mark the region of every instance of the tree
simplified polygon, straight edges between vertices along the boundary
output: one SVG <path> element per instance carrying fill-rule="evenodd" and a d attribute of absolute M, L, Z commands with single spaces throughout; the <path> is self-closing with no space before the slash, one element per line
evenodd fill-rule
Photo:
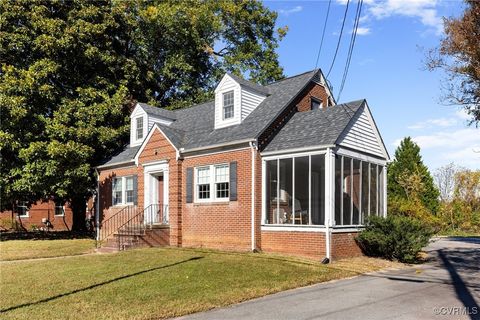
<path fill-rule="evenodd" d="M 444 19 L 445 36 L 441 42 L 439 48 L 431 50 L 427 57 L 427 67 L 431 70 L 440 69 L 446 71 L 447 75 L 444 100 L 448 103 L 463 106 L 472 117 L 471 123 L 479 124 L 480 120 L 480 41 L 478 41 L 480 34 L 480 1 L 476 0 L 466 0 L 466 9 L 461 17 Z"/>
<path fill-rule="evenodd" d="M 439 190 L 440 200 L 443 202 L 450 202 L 453 197 L 455 189 L 456 177 L 457 173 L 458 173 L 464 169 L 457 166 L 452 162 L 448 164 L 436 169 L 434 176 L 434 180 L 438 190 Z"/>
<path fill-rule="evenodd" d="M 421 203 L 432 213 L 436 213 L 439 205 L 439 192 L 434 185 L 432 177 L 428 169 L 423 162 L 420 153 L 420 148 L 410 137 L 406 137 L 401 141 L 400 145 L 395 152 L 395 158 L 389 166 L 387 171 L 388 175 L 388 190 L 389 202 L 394 203 L 399 200 L 412 200 L 412 197 L 419 199 Z"/>
<path fill-rule="evenodd" d="M 0 3 L 0 106 L 1 117 L 0 138 L 1 162 L 0 175 L 0 210 L 11 208 L 16 200 L 34 201 L 51 197 L 64 201 L 70 201 L 75 208 L 74 227 L 83 227 L 85 199 L 92 194 L 96 184 L 93 167 L 122 147 L 128 141 L 128 115 L 135 101 L 144 101 L 159 107 L 175 108 L 208 99 L 216 82 L 226 70 L 240 75 L 247 72 L 252 80 L 263 84 L 281 78 L 283 74 L 275 50 L 286 29 L 275 30 L 276 13 L 268 10 L 258 1 L 198 1 L 79 1 L 21 1 L 5 0 Z"/>

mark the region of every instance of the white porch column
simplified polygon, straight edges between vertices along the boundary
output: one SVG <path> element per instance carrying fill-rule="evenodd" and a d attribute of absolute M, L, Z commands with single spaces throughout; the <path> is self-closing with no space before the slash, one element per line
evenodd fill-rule
<path fill-rule="evenodd" d="M 335 192 L 334 188 L 335 170 L 335 155 L 331 148 L 327 148 L 325 156 L 325 209 L 326 243 L 326 257 L 331 260 L 331 230 L 333 223 L 334 219 L 335 203 Z"/>
<path fill-rule="evenodd" d="M 387 191 L 387 167 L 386 164 L 383 168 L 383 216 L 386 217 L 387 215 L 387 198 L 388 200 Z"/>

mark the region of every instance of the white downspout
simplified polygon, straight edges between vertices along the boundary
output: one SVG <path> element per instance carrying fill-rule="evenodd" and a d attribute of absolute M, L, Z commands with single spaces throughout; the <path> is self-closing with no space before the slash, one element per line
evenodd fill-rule
<path fill-rule="evenodd" d="M 251 148 L 251 202 L 251 250 L 254 251 L 256 250 L 255 237 L 255 154 L 255 146 L 254 142 L 250 142 L 249 144 Z"/>
<path fill-rule="evenodd" d="M 97 168 L 95 170 L 97 177 L 97 184 L 95 202 L 96 209 L 95 211 L 95 215 L 96 235 L 96 241 L 99 241 L 100 239 L 100 228 L 99 224 L 100 208 L 100 175 Z"/>

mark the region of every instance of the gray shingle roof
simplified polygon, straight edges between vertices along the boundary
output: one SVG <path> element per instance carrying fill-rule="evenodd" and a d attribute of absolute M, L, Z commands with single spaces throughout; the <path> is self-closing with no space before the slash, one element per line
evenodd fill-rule
<path fill-rule="evenodd" d="M 242 86 L 246 87 L 263 94 L 267 95 L 270 93 L 268 89 L 268 87 L 260 85 L 257 84 L 244 79 L 233 74 L 228 73 L 229 76 L 231 77 Z"/>
<path fill-rule="evenodd" d="M 123 163 L 131 160 L 134 159 L 135 155 L 139 149 L 141 147 L 139 146 L 130 147 L 130 145 L 126 145 L 126 147 L 120 152 L 99 166 L 106 166 Z"/>
<path fill-rule="evenodd" d="M 146 113 L 151 115 L 164 117 L 173 120 L 177 119 L 176 118 L 176 114 L 174 111 L 168 110 L 162 108 L 154 107 L 144 103 L 138 103 L 145 111 Z"/>
<path fill-rule="evenodd" d="M 139 103 L 147 113 L 169 118 L 175 121 L 169 126 L 157 124 L 177 148 L 191 149 L 244 140 L 255 140 L 271 123 L 295 98 L 310 82 L 318 70 L 313 70 L 281 80 L 265 86 L 260 86 L 232 75 L 236 81 L 255 90 L 263 90 L 269 94 L 260 105 L 249 114 L 241 124 L 219 129 L 214 129 L 214 118 L 215 106 L 213 101 L 174 111 L 153 107 L 143 103 Z M 132 161 L 139 148 L 127 146 L 125 150 L 105 163 L 105 165 L 112 165 L 116 163 L 127 161 L 129 156 Z"/>
<path fill-rule="evenodd" d="M 354 116 L 361 108 L 364 104 L 365 100 L 360 100 L 337 105 L 328 108 L 295 113 L 292 117 L 265 148 L 264 152 L 275 151 L 335 144 L 342 133 Z"/>

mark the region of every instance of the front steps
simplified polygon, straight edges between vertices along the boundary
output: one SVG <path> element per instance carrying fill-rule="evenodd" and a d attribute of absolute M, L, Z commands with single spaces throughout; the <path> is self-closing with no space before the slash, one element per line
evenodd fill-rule
<path fill-rule="evenodd" d="M 124 231 L 120 230 L 117 232 L 105 242 L 100 246 L 102 247 L 96 249 L 97 252 L 105 253 L 112 252 L 117 252 L 122 250 L 126 250 L 134 248 L 168 246 L 169 244 L 170 229 L 169 225 L 161 224 L 155 224 L 144 229 L 144 232 L 138 232 Z"/>

